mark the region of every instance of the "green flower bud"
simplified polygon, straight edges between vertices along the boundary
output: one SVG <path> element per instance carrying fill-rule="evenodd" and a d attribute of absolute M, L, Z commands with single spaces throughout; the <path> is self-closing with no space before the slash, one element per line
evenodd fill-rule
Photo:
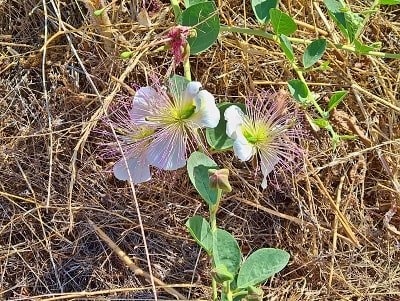
<path fill-rule="evenodd" d="M 247 289 L 248 293 L 245 299 L 248 301 L 262 301 L 263 299 L 263 290 L 259 288 L 253 286 L 249 286 Z"/>
<path fill-rule="evenodd" d="M 210 169 L 208 170 L 209 178 L 209 184 L 211 189 L 220 189 L 224 191 L 228 192 L 232 191 L 231 185 L 230 185 L 228 177 L 229 177 L 229 170 L 227 169 L 220 169 L 218 170 L 214 169 Z"/>
<path fill-rule="evenodd" d="M 212 269 L 211 274 L 214 279 L 219 283 L 222 283 L 226 281 L 230 281 L 234 279 L 234 275 L 228 271 L 225 265 L 220 265 Z"/>

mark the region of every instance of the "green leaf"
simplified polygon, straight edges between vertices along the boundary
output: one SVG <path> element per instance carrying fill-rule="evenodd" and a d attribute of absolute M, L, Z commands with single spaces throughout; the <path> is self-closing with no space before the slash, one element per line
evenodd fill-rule
<path fill-rule="evenodd" d="M 97 17 L 104 13 L 104 12 L 106 8 L 104 6 L 104 8 L 97 10 L 93 12 L 93 15 Z"/>
<path fill-rule="evenodd" d="M 323 55 L 326 49 L 326 44 L 327 44 L 325 39 L 319 39 L 312 42 L 312 43 L 308 45 L 303 56 L 303 65 L 306 69 L 310 67 L 318 61 Z"/>
<path fill-rule="evenodd" d="M 208 205 L 212 206 L 216 204 L 218 195 L 217 194 L 217 190 L 212 190 L 209 185 L 209 180 L 208 169 L 220 169 L 217 165 L 211 158 L 207 157 L 204 153 L 198 152 L 193 152 L 188 159 L 187 164 L 187 168 L 190 180 L 202 198 L 206 201 Z"/>
<path fill-rule="evenodd" d="M 212 250 L 213 242 L 213 237 L 211 231 L 211 229 L 209 223 L 202 217 L 197 215 L 192 217 L 185 224 L 189 231 L 192 236 L 201 247 L 209 254 L 211 254 Z"/>
<path fill-rule="evenodd" d="M 379 43 L 374 43 L 370 45 L 366 45 L 362 44 L 363 43 L 356 39 L 355 38 L 354 43 L 355 49 L 357 53 L 361 54 L 365 54 L 371 51 L 373 51 L 381 46 Z"/>
<path fill-rule="evenodd" d="M 206 128 L 206 138 L 209 145 L 213 148 L 217 150 L 223 150 L 231 148 L 233 145 L 234 140 L 230 138 L 226 135 L 226 121 L 224 117 L 224 113 L 227 108 L 232 105 L 237 105 L 245 113 L 245 105 L 240 103 L 236 104 L 226 102 L 217 104 L 220 112 L 220 120 L 216 128 Z"/>
<path fill-rule="evenodd" d="M 208 0 L 184 0 L 184 4 L 185 8 L 187 8 L 193 5 L 200 3 L 208 2 Z"/>
<path fill-rule="evenodd" d="M 239 272 L 237 280 L 237 286 L 240 288 L 246 288 L 250 286 L 254 286 L 263 282 L 269 278 L 283 269 L 287 264 L 289 260 L 290 256 L 287 252 L 279 249 L 269 248 L 264 248 L 256 251 L 249 256 L 243 264 Z"/>
<path fill-rule="evenodd" d="M 190 26 L 195 29 L 197 34 L 196 37 L 191 37 L 187 39 L 190 46 L 190 54 L 195 54 L 203 51 L 209 48 L 217 39 L 219 32 L 220 26 L 220 22 L 219 17 L 215 3 L 211 1 L 206 1 L 208 2 L 203 2 L 192 5 L 185 10 L 183 12 L 180 17 L 180 24 L 186 26 Z"/>
<path fill-rule="evenodd" d="M 294 54 L 293 49 L 291 45 L 290 41 L 286 35 L 280 34 L 279 36 L 280 42 L 280 46 L 281 48 L 284 52 L 289 61 L 292 62 L 294 61 Z"/>
<path fill-rule="evenodd" d="M 275 8 L 271 8 L 270 13 L 271 23 L 275 33 L 279 35 L 279 34 L 283 34 L 287 36 L 288 36 L 293 33 L 297 30 L 297 26 L 293 19 L 288 15 Z"/>
<path fill-rule="evenodd" d="M 380 0 L 379 3 L 379 5 L 395 5 L 400 4 L 400 0 Z"/>
<path fill-rule="evenodd" d="M 331 126 L 328 120 L 321 118 L 317 119 L 315 119 L 314 118 L 313 123 L 321 128 L 327 129 Z"/>
<path fill-rule="evenodd" d="M 339 92 L 335 92 L 331 97 L 328 104 L 328 112 L 330 111 L 338 105 L 344 98 L 348 93 L 348 91 L 337 91 Z"/>
<path fill-rule="evenodd" d="M 334 21 L 338 26 L 339 28 L 346 37 L 349 38 L 348 32 L 346 27 L 347 27 L 345 15 L 343 11 L 342 11 L 344 7 L 341 3 L 335 0 L 324 0 L 324 3 L 327 8 L 329 14 Z"/>
<path fill-rule="evenodd" d="M 216 267 L 224 265 L 230 273 L 235 274 L 239 268 L 241 259 L 241 253 L 237 242 L 233 236 L 228 232 L 218 228 L 214 234 L 213 247 L 213 256 L 214 262 Z"/>
<path fill-rule="evenodd" d="M 342 33 L 346 36 L 350 43 L 354 42 L 356 32 L 362 23 L 363 19 L 359 14 L 351 12 L 351 10 L 342 3 L 336 0 L 324 0 L 324 3 L 328 10 L 328 12 L 331 17 L 338 26 Z"/>
<path fill-rule="evenodd" d="M 186 88 L 189 82 L 189 80 L 182 76 L 175 74 L 173 74 L 169 79 L 168 92 L 172 94 L 175 99 L 181 99 L 182 93 Z"/>
<path fill-rule="evenodd" d="M 251 0 L 251 3 L 253 11 L 258 21 L 262 24 L 266 24 L 270 19 L 270 9 L 272 8 L 276 8 L 279 0 Z"/>
<path fill-rule="evenodd" d="M 293 97 L 301 103 L 303 104 L 307 104 L 309 95 L 308 94 L 309 92 L 307 86 L 300 80 L 291 80 L 289 81 L 288 82 L 288 87 L 290 92 Z"/>

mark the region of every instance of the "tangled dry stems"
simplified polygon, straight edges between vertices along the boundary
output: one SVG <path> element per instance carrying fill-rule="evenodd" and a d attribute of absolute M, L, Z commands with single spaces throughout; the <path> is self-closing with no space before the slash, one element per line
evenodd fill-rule
<path fill-rule="evenodd" d="M 153 27 L 147 28 L 132 21 L 128 5 L 112 5 L 108 13 L 112 33 L 103 34 L 108 25 L 94 20 L 89 11 L 99 1 L 61 2 L 56 6 L 52 0 L 46 5 L 9 0 L 0 2 L 0 134 L 0 209 L 1 213 L 0 248 L 0 298 L 18 300 L 58 300 L 97 298 L 153 299 L 151 284 L 128 269 L 125 264 L 95 232 L 89 220 L 99 227 L 127 254 L 146 271 L 149 257 L 154 277 L 172 285 L 189 299 L 210 299 L 209 261 L 190 238 L 184 226 L 185 221 L 194 214 L 208 215 L 206 208 L 191 185 L 184 169 L 173 172 L 157 172 L 154 181 L 135 187 L 142 220 L 140 224 L 130 187 L 106 172 L 112 163 L 99 157 L 102 139 L 91 132 L 106 117 L 108 106 L 129 95 L 132 83 L 144 85 L 153 71 L 168 75 L 172 58 L 169 53 L 156 51 L 151 43 L 161 38 L 173 24 L 172 12 L 166 6 L 152 15 Z M 219 217 L 220 225 L 235 235 L 245 255 L 261 247 L 277 247 L 287 250 L 292 256 L 289 266 L 264 285 L 268 300 L 398 300 L 400 292 L 398 216 L 395 209 L 399 199 L 397 167 L 399 163 L 399 122 L 398 113 L 400 82 L 400 61 L 351 54 L 330 49 L 325 55 L 334 71 L 308 73 L 307 79 L 314 92 L 320 95 L 324 101 L 330 92 L 343 89 L 351 92 L 331 118 L 339 134 L 358 134 L 365 139 L 345 141 L 333 153 L 329 137 L 324 131 L 314 132 L 304 123 L 311 136 L 301 143 L 309 150 L 303 173 L 291 180 L 292 184 L 280 192 L 273 187 L 261 192 L 251 167 L 234 159 L 231 153 L 215 155 L 214 160 L 232 171 L 233 192 L 225 197 Z M 236 34 L 223 34 L 211 49 L 191 59 L 193 78 L 201 82 L 221 102 L 227 100 L 242 102 L 243 96 L 257 88 L 281 89 L 293 75 L 278 47 L 269 40 Z M 363 33 L 364 41 L 381 41 L 385 52 L 399 53 L 399 6 L 384 7 L 374 15 Z M 316 8 L 307 1 L 285 0 L 280 9 L 313 27 L 299 26 L 298 36 L 313 39 L 327 29 Z M 248 1 L 219 1 L 221 21 L 239 25 L 256 26 Z M 339 218 L 339 211 L 345 217 L 359 244 L 352 243 Z M 127 50 L 136 50 L 133 60 L 119 60 L 118 53 Z M 354 1 L 351 6 L 359 12 L 367 7 L 364 2 Z M 159 299 L 172 298 L 163 289 L 157 288 Z M 334 30 L 329 30 L 331 40 L 341 39 Z M 141 230 L 146 234 L 147 254 L 144 248 Z M 305 46 L 296 45 L 296 51 L 301 54 Z M 48 34 L 45 38 L 45 17 Z"/>

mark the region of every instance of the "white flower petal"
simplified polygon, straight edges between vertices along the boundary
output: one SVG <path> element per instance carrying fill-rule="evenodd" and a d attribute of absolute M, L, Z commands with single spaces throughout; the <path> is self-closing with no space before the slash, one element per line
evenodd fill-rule
<path fill-rule="evenodd" d="M 202 86 L 200 82 L 192 81 L 193 82 L 189 82 L 185 90 L 183 91 L 179 106 L 184 107 L 194 104 L 195 100 L 195 98 L 199 92 L 199 91 Z"/>
<path fill-rule="evenodd" d="M 277 153 L 270 150 L 271 151 L 267 154 L 262 154 L 264 153 L 260 152 L 260 163 L 261 169 L 263 176 L 263 180 L 261 185 L 263 189 L 265 189 L 267 185 L 267 176 L 273 171 L 275 166 L 279 163 L 280 159 Z"/>
<path fill-rule="evenodd" d="M 144 156 L 132 157 L 126 158 L 127 160 L 126 164 L 124 158 L 122 158 L 114 164 L 113 169 L 114 176 L 118 179 L 123 181 L 130 180 L 134 183 L 140 183 L 145 182 L 151 179 L 150 169 L 146 159 Z M 131 178 L 129 176 L 126 166 L 128 164 L 129 171 Z"/>
<path fill-rule="evenodd" d="M 196 97 L 195 96 L 196 109 L 194 113 L 189 119 L 198 127 L 205 127 L 214 128 L 218 125 L 220 118 L 220 112 L 218 108 L 215 103 L 215 100 L 212 94 L 205 90 L 203 90 L 198 93 Z"/>
<path fill-rule="evenodd" d="M 131 119 L 135 123 L 139 125 L 153 123 L 145 119 L 153 114 L 154 107 L 160 99 L 159 93 L 152 87 L 147 86 L 139 89 L 135 94 L 131 111 L 129 113 Z"/>
<path fill-rule="evenodd" d="M 226 132 L 227 136 L 233 139 L 236 139 L 236 133 L 241 130 L 240 129 L 240 128 L 243 123 L 244 119 L 244 114 L 241 109 L 237 106 L 236 105 L 232 105 L 227 108 L 224 113 L 224 117 L 227 122 L 226 125 Z"/>
<path fill-rule="evenodd" d="M 256 152 L 256 150 L 254 146 L 248 142 L 244 136 L 242 135 L 241 131 L 238 131 L 233 145 L 233 149 L 238 158 L 243 161 L 247 161 L 251 159 L 252 157 Z"/>
<path fill-rule="evenodd" d="M 175 170 L 185 166 L 186 162 L 186 144 L 185 137 L 184 133 L 178 131 L 164 130 L 159 133 L 158 137 L 152 141 L 149 147 L 147 154 L 147 159 L 151 165 L 161 169 L 168 170 Z"/>

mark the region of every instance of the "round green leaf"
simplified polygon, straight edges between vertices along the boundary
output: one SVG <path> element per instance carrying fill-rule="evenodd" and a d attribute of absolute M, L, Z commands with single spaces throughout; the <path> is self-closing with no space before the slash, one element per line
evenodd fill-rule
<path fill-rule="evenodd" d="M 214 234 L 213 247 L 213 257 L 215 266 L 219 266 L 224 265 L 230 273 L 235 274 L 239 268 L 241 259 L 241 253 L 237 242 L 233 236 L 228 232 L 218 228 Z"/>
<path fill-rule="evenodd" d="M 306 69 L 310 67 L 318 61 L 323 55 L 326 49 L 327 44 L 325 39 L 319 39 L 312 42 L 312 43 L 308 45 L 303 56 L 303 65 Z"/>
<path fill-rule="evenodd" d="M 292 62 L 294 61 L 294 54 L 293 49 L 291 45 L 290 41 L 286 35 L 280 34 L 279 36 L 280 42 L 280 46 L 281 48 L 284 52 L 289 61 Z"/>
<path fill-rule="evenodd" d="M 308 93 L 309 93 L 306 85 L 300 80 L 291 80 L 289 81 L 288 82 L 288 87 L 290 92 L 293 97 L 301 103 L 304 104 L 306 104 L 308 99 Z"/>
<path fill-rule="evenodd" d="M 263 24 L 267 23 L 270 19 L 270 9 L 272 8 L 276 8 L 278 3 L 278 0 L 251 0 L 251 3 L 253 11 L 258 21 L 262 24 Z"/>
<path fill-rule="evenodd" d="M 213 239 L 209 223 L 202 217 L 197 215 L 192 217 L 185 224 L 187 227 L 192 236 L 201 247 L 209 254 L 212 252 Z"/>
<path fill-rule="evenodd" d="M 288 36 L 293 33 L 297 30 L 297 26 L 293 19 L 288 15 L 275 8 L 271 8 L 270 13 L 271 23 L 275 33 L 279 35 L 279 34 L 283 34 L 287 36 Z"/>
<path fill-rule="evenodd" d="M 193 152 L 188 159 L 187 164 L 187 168 L 190 180 L 202 198 L 206 201 L 208 205 L 212 206 L 216 204 L 218 195 L 216 190 L 211 189 L 209 183 L 209 178 L 208 169 L 219 169 L 218 165 L 210 158 L 203 153 L 199 152 Z"/>
<path fill-rule="evenodd" d="M 214 2 L 210 1 L 209 2 L 205 2 L 194 4 L 187 8 L 181 15 L 180 20 L 180 24 L 186 26 L 191 26 L 196 30 L 197 36 L 195 37 L 188 38 L 188 42 L 190 46 L 190 53 L 195 54 L 205 50 L 211 46 L 217 39 L 219 32 L 220 27 L 220 23 L 219 16 L 217 12 L 217 8 Z"/>
<path fill-rule="evenodd" d="M 269 248 L 264 248 L 256 251 L 249 256 L 243 264 L 239 272 L 237 279 L 237 284 L 238 288 L 246 288 L 250 286 L 254 286 L 259 284 L 263 282 L 269 278 L 283 269 L 287 264 L 289 260 L 290 256 L 287 252 L 279 249 Z"/>
<path fill-rule="evenodd" d="M 245 105 L 240 103 L 237 104 L 235 103 L 224 102 L 217 105 L 220 111 L 220 120 L 216 128 L 206 128 L 206 138 L 209 145 L 213 148 L 217 150 L 223 150 L 231 148 L 233 145 L 234 140 L 230 138 L 226 135 L 226 121 L 224 117 L 224 113 L 227 108 L 232 105 L 237 105 L 245 113 Z"/>

